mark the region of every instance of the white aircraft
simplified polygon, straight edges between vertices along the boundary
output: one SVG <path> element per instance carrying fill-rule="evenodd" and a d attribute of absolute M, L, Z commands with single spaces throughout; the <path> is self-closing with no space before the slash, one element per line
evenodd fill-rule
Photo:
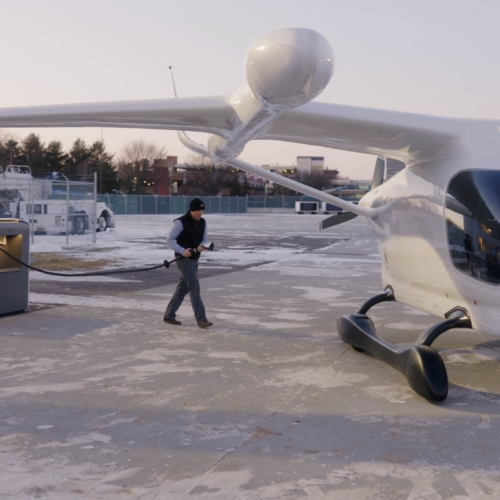
<path fill-rule="evenodd" d="M 334 70 L 334 53 L 324 37 L 310 29 L 285 29 L 266 35 L 257 41 L 246 56 L 247 81 L 239 90 L 227 96 L 46 106 L 0 109 L 0 127 L 121 127 L 178 130 L 182 143 L 191 150 L 343 208 L 350 213 L 327 218 L 320 227 L 326 228 L 357 216 L 363 216 L 373 227 L 382 257 L 383 293 L 367 301 L 356 313 L 338 319 L 338 331 L 341 338 L 359 351 L 365 351 L 401 371 L 416 392 L 429 400 L 443 400 L 447 397 L 448 381 L 445 366 L 437 351 L 430 347 L 437 336 L 452 328 L 471 328 L 494 335 L 500 335 L 500 195 L 500 121 L 447 118 L 313 102 L 329 82 Z M 383 184 L 382 172 L 376 168 L 372 190 L 356 205 L 237 159 L 247 142 L 256 138 L 296 142 L 394 158 L 405 162 L 407 168 Z M 402 348 L 388 343 L 377 336 L 374 325 L 366 314 L 373 305 L 386 300 L 396 300 L 445 319 L 422 334 L 411 348 Z M 192 141 L 184 131 L 199 131 L 211 133 L 207 146 Z"/>

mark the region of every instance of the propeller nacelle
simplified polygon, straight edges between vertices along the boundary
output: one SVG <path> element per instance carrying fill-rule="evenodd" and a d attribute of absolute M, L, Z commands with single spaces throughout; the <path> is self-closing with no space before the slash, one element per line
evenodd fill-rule
<path fill-rule="evenodd" d="M 247 55 L 246 66 L 247 85 L 228 97 L 228 101 L 235 111 L 236 115 L 233 129 L 226 136 L 212 135 L 208 142 L 208 150 L 212 160 L 221 162 L 236 158 L 243 150 L 248 141 L 258 136 L 259 132 L 284 111 L 303 105 L 318 96 L 328 84 L 333 74 L 334 64 L 334 55 L 331 46 L 322 35 L 311 29 L 290 28 L 276 31 L 263 36 L 253 46 Z"/>
<path fill-rule="evenodd" d="M 320 34 L 313 30 L 292 28 L 279 30 L 263 36 L 254 43 L 247 56 L 245 68 L 248 84 L 254 94 L 261 102 L 284 109 L 288 109 L 299 106 L 308 102 L 320 94 L 328 84 L 333 74 L 334 64 L 334 53 L 328 41 Z"/>

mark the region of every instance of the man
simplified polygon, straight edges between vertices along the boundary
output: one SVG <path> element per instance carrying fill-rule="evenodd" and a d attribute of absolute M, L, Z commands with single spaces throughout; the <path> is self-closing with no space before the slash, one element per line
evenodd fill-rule
<path fill-rule="evenodd" d="M 197 274 L 199 257 L 205 249 L 204 245 L 208 244 L 206 222 L 202 217 L 205 206 L 201 199 L 195 198 L 190 203 L 189 211 L 184 215 L 176 220 L 173 227 L 168 236 L 168 244 L 174 251 L 176 257 L 182 257 L 175 262 L 181 274 L 178 285 L 164 313 L 164 322 L 174 325 L 181 325 L 181 322 L 175 319 L 177 311 L 187 293 L 189 293 L 191 303 L 197 323 L 200 328 L 209 328 L 214 324 L 207 320 L 205 309 L 200 294 L 200 286 Z"/>

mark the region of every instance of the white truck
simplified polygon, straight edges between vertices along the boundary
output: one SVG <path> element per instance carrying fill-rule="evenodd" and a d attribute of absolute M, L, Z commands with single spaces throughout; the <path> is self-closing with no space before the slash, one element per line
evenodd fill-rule
<path fill-rule="evenodd" d="M 19 218 L 29 223 L 33 228 L 34 234 L 44 234 L 57 232 L 61 233 L 84 234 L 86 230 L 93 229 L 92 215 L 94 211 L 94 202 L 90 201 L 69 201 L 69 203 L 63 200 L 35 200 L 31 202 L 22 201 L 18 202 L 19 214 Z M 103 231 L 110 227 L 114 227 L 114 217 L 111 212 L 104 203 L 97 203 L 97 213 L 101 213 L 96 222 L 97 226 L 96 231 Z"/>
<path fill-rule="evenodd" d="M 113 211 L 104 203 L 86 199 L 51 199 L 53 183 L 49 180 L 43 179 L 34 179 L 29 166 L 9 165 L 4 172 L 0 166 L 0 201 L 6 212 L 10 212 L 11 216 L 24 220 L 30 224 L 35 234 L 60 233 L 84 234 L 86 230 L 93 230 L 96 223 L 96 231 L 103 231 L 110 227 L 115 227 L 115 220 Z M 95 212 L 95 223 L 93 218 Z"/>

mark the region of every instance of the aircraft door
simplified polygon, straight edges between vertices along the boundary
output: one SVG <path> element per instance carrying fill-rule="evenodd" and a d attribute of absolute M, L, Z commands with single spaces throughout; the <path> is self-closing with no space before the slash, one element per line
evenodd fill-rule
<path fill-rule="evenodd" d="M 458 173 L 450 182 L 446 195 L 446 208 L 445 212 L 449 251 L 454 266 L 462 272 L 481 281 L 495 285 L 500 284 L 500 171 L 494 170 L 469 170 Z"/>

